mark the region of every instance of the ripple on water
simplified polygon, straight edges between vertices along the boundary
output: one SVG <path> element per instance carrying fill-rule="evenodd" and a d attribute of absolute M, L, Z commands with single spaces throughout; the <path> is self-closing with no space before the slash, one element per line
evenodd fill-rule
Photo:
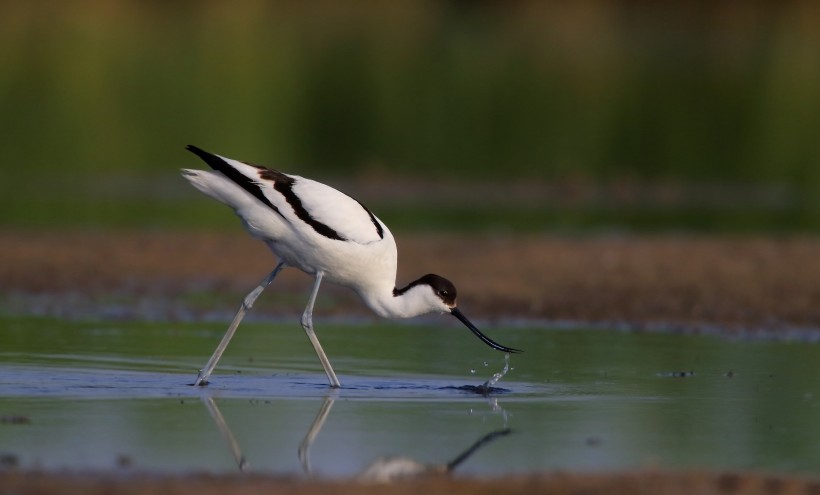
<path fill-rule="evenodd" d="M 331 393 L 348 398 L 378 398 L 402 400 L 443 400 L 475 395 L 487 396 L 514 393 L 516 388 L 489 387 L 485 384 L 468 383 L 460 379 L 419 377 L 393 378 L 345 377 L 342 389 L 334 390 L 329 388 L 322 373 L 313 375 L 292 373 L 268 374 L 239 373 L 214 375 L 207 387 L 192 387 L 193 373 L 121 370 L 4 364 L 0 367 L 0 375 L 4 377 L 0 384 L 0 397 L 55 398 L 65 397 L 106 398 L 198 397 L 206 393 L 228 398 L 263 397 L 292 398 L 323 397 Z M 519 389 L 532 393 L 527 384 L 519 384 Z"/>

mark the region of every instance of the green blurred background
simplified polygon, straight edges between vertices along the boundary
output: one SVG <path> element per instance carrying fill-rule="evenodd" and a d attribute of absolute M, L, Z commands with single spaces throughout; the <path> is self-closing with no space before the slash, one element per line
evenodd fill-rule
<path fill-rule="evenodd" d="M 371 206 L 390 225 L 399 229 L 502 229 L 544 232 L 593 230 L 731 232 L 820 232 L 820 9 L 815 2 L 470 2 L 466 1 L 314 2 L 155 2 L 101 1 L 5 1 L 0 6 L 0 228 L 236 228 L 231 212 L 219 212 L 177 176 L 179 167 L 204 167 L 183 149 L 189 143 L 228 156 L 265 164 L 337 185 Z"/>

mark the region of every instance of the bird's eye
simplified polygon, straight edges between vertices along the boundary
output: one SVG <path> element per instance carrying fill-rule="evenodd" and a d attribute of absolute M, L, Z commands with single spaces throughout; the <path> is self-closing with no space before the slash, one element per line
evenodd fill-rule
<path fill-rule="evenodd" d="M 439 295 L 446 296 L 448 295 L 448 291 L 446 290 L 441 290 Z"/>

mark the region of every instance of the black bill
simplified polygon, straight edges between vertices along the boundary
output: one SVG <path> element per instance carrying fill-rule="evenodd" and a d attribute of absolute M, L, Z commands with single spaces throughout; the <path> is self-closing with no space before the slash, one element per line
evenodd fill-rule
<path fill-rule="evenodd" d="M 461 321 L 464 324 L 480 339 L 485 343 L 494 349 L 508 353 L 519 353 L 523 351 L 501 345 L 492 340 L 476 328 L 461 312 L 458 308 L 454 307 L 451 310 L 451 314 Z"/>

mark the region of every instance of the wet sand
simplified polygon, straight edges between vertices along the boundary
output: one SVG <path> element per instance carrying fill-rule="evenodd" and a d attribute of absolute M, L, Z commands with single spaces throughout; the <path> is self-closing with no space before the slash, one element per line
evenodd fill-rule
<path fill-rule="evenodd" d="M 762 331 L 774 334 L 820 336 L 820 238 L 736 238 L 672 236 L 566 238 L 546 236 L 426 235 L 397 235 L 400 251 L 399 284 L 434 271 L 453 279 L 459 288 L 459 304 L 477 318 L 492 320 L 531 318 L 602 326 L 750 334 Z M 83 300 L 90 310 L 115 294 L 125 297 L 182 300 L 190 293 L 229 294 L 214 301 L 231 311 L 240 297 L 269 271 L 275 261 L 264 246 L 238 231 L 229 233 L 109 232 L 0 232 L 0 287 L 5 299 L 18 301 L 11 311 L 28 312 L 27 301 L 46 295 L 54 300 Z M 405 481 L 390 485 L 366 485 L 353 481 L 301 480 L 271 476 L 143 475 L 125 470 L 106 473 L 46 473 L 0 468 L 0 494 L 72 493 L 170 493 L 206 495 L 210 493 L 432 493 L 539 493 L 632 494 L 820 493 L 820 480 L 754 473 L 636 472 L 605 474 L 555 473 L 487 480 L 442 477 Z M 300 313 L 311 279 L 291 269 L 278 281 L 277 302 L 253 310 L 275 314 Z M 346 288 L 324 288 L 316 315 L 367 314 L 362 304 Z"/>

